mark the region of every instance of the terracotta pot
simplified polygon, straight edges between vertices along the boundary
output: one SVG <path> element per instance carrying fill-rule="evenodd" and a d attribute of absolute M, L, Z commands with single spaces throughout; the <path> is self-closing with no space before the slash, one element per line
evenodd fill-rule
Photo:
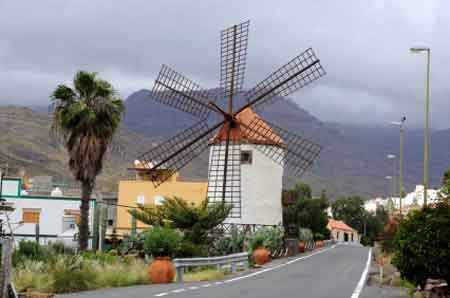
<path fill-rule="evenodd" d="M 323 246 L 323 241 L 322 240 L 319 240 L 315 241 L 315 247 L 318 248 L 322 248 Z"/>
<path fill-rule="evenodd" d="M 253 252 L 253 258 L 255 263 L 259 265 L 262 265 L 268 262 L 269 258 L 269 253 L 263 246 L 256 248 Z"/>
<path fill-rule="evenodd" d="M 170 283 L 173 281 L 175 274 L 175 269 L 169 257 L 156 257 L 149 266 L 149 280 L 152 284 L 165 283 Z"/>
<path fill-rule="evenodd" d="M 304 253 L 305 251 L 305 245 L 304 241 L 299 241 L 298 246 L 298 252 L 300 253 Z"/>

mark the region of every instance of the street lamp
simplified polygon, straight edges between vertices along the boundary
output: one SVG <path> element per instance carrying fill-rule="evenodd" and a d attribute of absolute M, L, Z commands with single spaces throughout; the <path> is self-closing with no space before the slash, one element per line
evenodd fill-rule
<path fill-rule="evenodd" d="M 391 122 L 391 124 L 399 126 L 400 130 L 400 149 L 399 172 L 399 206 L 400 216 L 402 216 L 402 200 L 404 193 L 403 181 L 404 177 L 404 124 L 406 120 L 406 116 L 403 116 L 399 122 Z"/>
<path fill-rule="evenodd" d="M 427 199 L 428 177 L 428 168 L 429 134 L 429 109 L 430 77 L 430 55 L 431 49 L 427 47 L 413 47 L 409 49 L 413 53 L 418 53 L 427 52 L 427 70 L 426 93 L 426 105 L 425 126 L 424 149 L 424 175 L 423 179 L 424 189 L 424 206 L 428 205 L 427 204 Z"/>

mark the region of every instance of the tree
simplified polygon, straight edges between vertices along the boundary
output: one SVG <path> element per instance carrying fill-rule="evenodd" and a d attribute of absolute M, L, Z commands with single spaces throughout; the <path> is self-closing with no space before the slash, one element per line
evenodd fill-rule
<path fill-rule="evenodd" d="M 440 202 L 434 208 L 428 207 L 414 211 L 401 223 L 394 241 L 394 254 L 393 263 L 400 272 L 402 276 L 414 284 L 419 286 L 423 289 L 426 283 L 427 278 L 440 279 L 444 279 L 449 285 L 450 283 L 450 251 L 449 241 L 450 237 L 450 205 L 446 202 Z"/>
<path fill-rule="evenodd" d="M 308 228 L 315 234 L 321 234 L 328 238 L 329 235 L 329 230 L 327 229 L 328 219 L 326 210 L 329 205 L 328 200 L 325 193 L 323 191 L 320 198 L 312 198 L 311 189 L 307 184 L 302 183 L 296 185 L 291 191 L 296 197 L 295 201 L 288 207 L 285 213 L 285 220 L 294 225 L 297 234 L 299 228 Z"/>
<path fill-rule="evenodd" d="M 364 229 L 364 225 L 366 216 L 364 206 L 364 201 L 362 197 L 358 196 L 353 196 L 349 197 L 342 197 L 337 199 L 332 205 L 332 214 L 335 219 L 344 221 L 348 225 L 355 229 L 361 233 L 363 233 Z"/>
<path fill-rule="evenodd" d="M 102 169 L 104 155 L 118 128 L 125 109 L 123 102 L 117 95 L 111 84 L 104 80 L 98 79 L 95 73 L 80 71 L 75 75 L 73 82 L 74 89 L 64 85 L 59 85 L 50 96 L 55 104 L 55 109 L 51 128 L 53 133 L 61 138 L 69 154 L 69 167 L 76 180 L 80 181 L 82 189 L 80 210 L 81 214 L 79 229 L 79 242 L 80 250 L 86 250 L 88 245 L 89 229 L 88 217 L 89 213 L 89 202 L 95 183 L 96 178 Z"/>
<path fill-rule="evenodd" d="M 440 196 L 441 200 L 449 202 L 450 198 L 450 169 L 448 169 L 444 174 L 442 180 L 442 187 L 439 193 L 439 198 Z"/>
<path fill-rule="evenodd" d="M 203 200 L 201 204 L 197 205 L 191 204 L 181 198 L 175 197 L 171 198 L 166 198 L 162 205 L 156 205 L 147 206 L 139 205 L 137 209 L 127 211 L 138 220 L 146 224 L 154 226 L 169 226 L 173 228 L 179 229 L 184 232 L 186 239 L 195 244 L 203 244 L 205 243 L 208 232 L 223 222 L 227 218 L 232 206 L 224 202 L 209 204 L 207 199 Z"/>

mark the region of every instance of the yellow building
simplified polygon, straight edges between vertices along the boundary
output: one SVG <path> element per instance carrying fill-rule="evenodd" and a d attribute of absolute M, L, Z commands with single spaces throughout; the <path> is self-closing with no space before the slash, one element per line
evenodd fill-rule
<path fill-rule="evenodd" d="M 116 228 L 118 234 L 130 233 L 132 222 L 131 215 L 127 212 L 128 208 L 119 206 L 137 206 L 138 204 L 149 205 L 159 204 L 167 197 L 171 197 L 176 196 L 197 204 L 206 198 L 207 188 L 207 182 L 198 182 L 180 181 L 178 173 L 176 173 L 159 186 L 155 187 L 154 182 L 168 173 L 163 170 L 158 170 L 158 172 L 150 172 L 137 165 L 132 169 L 136 171 L 136 180 L 128 181 L 120 181 L 118 189 L 118 202 Z M 138 222 L 137 225 L 138 229 L 147 228 L 145 224 Z"/>

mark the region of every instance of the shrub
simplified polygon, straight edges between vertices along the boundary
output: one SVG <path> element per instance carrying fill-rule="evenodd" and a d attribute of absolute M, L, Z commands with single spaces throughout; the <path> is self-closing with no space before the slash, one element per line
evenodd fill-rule
<path fill-rule="evenodd" d="M 444 279 L 449 285 L 450 283 L 450 251 L 449 241 L 450 237 L 450 205 L 446 203 L 438 203 L 435 208 L 426 207 L 421 210 L 416 211 L 412 214 L 400 224 L 399 229 L 394 240 L 394 254 L 393 263 L 398 269 L 403 277 L 412 283 L 419 286 L 424 287 L 427 278 Z"/>
<path fill-rule="evenodd" d="M 265 238 L 263 245 L 271 252 L 273 253 L 274 252 L 283 246 L 284 230 L 280 227 L 270 227 L 272 228 L 268 228 L 262 229 L 262 233 L 264 234 Z"/>
<path fill-rule="evenodd" d="M 202 245 L 193 243 L 187 239 L 183 239 L 179 245 L 178 249 L 175 253 L 175 257 L 183 258 L 196 257 L 207 256 L 208 252 L 206 251 L 208 250 L 206 245 Z"/>
<path fill-rule="evenodd" d="M 179 249 L 180 244 L 182 240 L 182 235 L 176 230 L 166 227 L 156 226 L 148 231 L 145 236 L 144 245 L 144 249 L 146 253 L 155 257 L 162 256 L 168 256 L 172 257 Z"/>
<path fill-rule="evenodd" d="M 47 255 L 45 250 L 40 244 L 35 241 L 27 240 L 21 240 L 18 245 L 18 248 L 13 252 L 12 261 L 14 267 L 15 267 L 26 260 L 31 260 L 40 261 L 45 259 Z"/>
<path fill-rule="evenodd" d="M 325 239 L 324 235 L 320 233 L 316 233 L 315 235 L 314 233 L 314 240 L 319 241 L 321 241 Z"/>
<path fill-rule="evenodd" d="M 248 245 L 248 250 L 252 253 L 255 249 L 264 245 L 264 241 L 265 239 L 264 234 L 258 231 L 256 231 L 256 232 L 252 234 L 249 240 Z"/>
<path fill-rule="evenodd" d="M 214 255 L 224 255 L 242 252 L 244 249 L 244 245 L 246 236 L 244 231 L 239 229 L 236 225 L 232 225 L 229 233 L 224 235 L 216 240 L 213 245 L 214 247 Z"/>
<path fill-rule="evenodd" d="M 282 247 L 283 243 L 284 232 L 282 228 L 278 227 L 274 227 L 270 228 L 262 228 L 253 233 L 250 238 L 249 243 L 249 247 L 250 251 L 252 251 L 260 246 L 263 246 L 271 252 L 275 252 L 278 248 Z"/>
<path fill-rule="evenodd" d="M 87 290 L 95 287 L 95 283 L 97 274 L 90 262 L 85 261 L 79 256 L 65 256 L 61 255 L 53 262 L 49 265 L 50 267 L 48 271 L 51 279 L 51 287 L 54 293 L 62 293 Z"/>
<path fill-rule="evenodd" d="M 310 244 L 314 242 L 314 238 L 313 234 L 311 230 L 307 228 L 301 228 L 300 227 L 298 236 L 300 241 L 303 241 L 306 245 Z"/>

